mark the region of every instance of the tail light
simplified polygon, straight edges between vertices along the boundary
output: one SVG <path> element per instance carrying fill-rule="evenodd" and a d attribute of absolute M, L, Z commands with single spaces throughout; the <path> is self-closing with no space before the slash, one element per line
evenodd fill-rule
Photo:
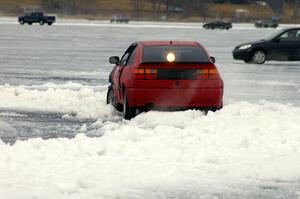
<path fill-rule="evenodd" d="M 219 74 L 218 70 L 214 68 L 215 69 L 199 69 L 197 70 L 196 79 L 217 79 L 219 78 Z"/>
<path fill-rule="evenodd" d="M 134 69 L 134 79 L 157 79 L 157 69 L 143 69 L 137 68 L 139 69 Z"/>
<path fill-rule="evenodd" d="M 133 78 L 136 79 L 140 79 L 153 80 L 158 79 L 158 70 L 156 69 L 150 69 L 138 68 L 133 70 Z M 195 79 L 199 80 L 204 79 L 218 79 L 220 78 L 218 70 L 215 68 L 211 69 L 197 69 L 196 71 L 196 75 Z"/>

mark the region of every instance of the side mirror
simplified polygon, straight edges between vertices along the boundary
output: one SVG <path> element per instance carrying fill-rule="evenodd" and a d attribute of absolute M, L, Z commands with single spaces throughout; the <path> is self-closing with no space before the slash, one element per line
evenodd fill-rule
<path fill-rule="evenodd" d="M 120 62 L 120 58 L 117 56 L 113 56 L 109 58 L 109 62 L 112 64 L 114 64 L 118 65 Z"/>
<path fill-rule="evenodd" d="M 215 57 L 210 57 L 210 58 L 212 62 L 213 63 L 217 62 L 216 61 Z"/>

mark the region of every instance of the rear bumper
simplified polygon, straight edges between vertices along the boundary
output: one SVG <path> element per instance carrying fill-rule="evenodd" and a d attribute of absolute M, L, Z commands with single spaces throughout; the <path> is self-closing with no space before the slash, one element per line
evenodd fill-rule
<path fill-rule="evenodd" d="M 134 107 L 148 107 L 146 106 L 165 108 L 163 107 L 170 108 L 196 108 L 202 109 L 211 108 L 222 108 L 223 88 L 215 89 L 144 89 L 128 88 L 126 91 L 128 96 L 129 106 Z"/>

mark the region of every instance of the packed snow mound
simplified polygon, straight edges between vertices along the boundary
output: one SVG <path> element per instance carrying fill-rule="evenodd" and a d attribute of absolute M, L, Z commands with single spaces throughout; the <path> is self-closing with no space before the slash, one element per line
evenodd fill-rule
<path fill-rule="evenodd" d="M 6 122 L 0 121 L 0 135 L 1 137 L 12 136 L 16 135 L 17 130 L 11 126 L 11 125 Z"/>
<path fill-rule="evenodd" d="M 0 93 L 3 97 L 0 101 L 0 109 L 36 112 L 54 112 L 65 113 L 66 115 L 75 116 L 79 118 L 105 118 L 111 115 L 113 111 L 112 107 L 106 105 L 106 87 L 95 88 L 74 83 L 69 83 L 61 85 L 50 83 L 37 86 L 18 86 L 4 85 L 0 86 Z"/>
<path fill-rule="evenodd" d="M 79 133 L 75 139 L 52 139 L 48 140 L 34 139 L 27 141 L 18 141 L 13 145 L 0 144 L 0 191 L 0 198 L 20 199 L 35 198 L 129 198 L 218 198 L 245 198 L 254 193 L 258 193 L 266 187 L 283 187 L 290 182 L 300 181 L 300 166 L 300 108 L 286 105 L 263 102 L 259 104 L 253 104 L 242 102 L 225 106 L 222 110 L 214 113 L 210 112 L 206 115 L 199 111 L 192 110 L 180 112 L 150 112 L 141 114 L 130 121 L 120 120 L 114 122 L 100 119 L 93 124 L 93 129 L 104 135 L 96 138 L 89 138 Z M 292 194 L 300 196 L 296 188 Z"/>

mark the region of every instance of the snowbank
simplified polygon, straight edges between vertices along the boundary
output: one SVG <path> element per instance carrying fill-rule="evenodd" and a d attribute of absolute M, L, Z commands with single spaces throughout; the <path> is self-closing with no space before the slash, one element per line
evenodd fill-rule
<path fill-rule="evenodd" d="M 80 118 L 105 118 L 112 115 L 113 109 L 106 105 L 106 88 L 100 87 L 95 88 L 74 83 L 63 84 L 61 85 L 50 83 L 37 86 L 14 86 L 6 85 L 0 86 L 0 93 L 2 97 L 0 101 L 0 109 L 37 112 L 56 112 L 63 113 Z"/>
<path fill-rule="evenodd" d="M 299 181 L 300 175 L 299 167 L 300 163 L 300 108 L 286 105 L 269 103 L 251 104 L 244 102 L 225 106 L 224 110 L 206 115 L 198 111 L 170 112 L 150 112 L 142 114 L 130 121 L 104 122 L 101 118 L 93 126 L 103 137 L 89 138 L 82 134 L 73 139 L 53 139 L 49 140 L 35 139 L 27 141 L 19 141 L 11 146 L 0 143 L 0 198 L 20 199 L 39 198 L 149 198 L 242 198 L 261 191 L 267 187 L 283 187 L 290 183 Z M 80 104 L 75 100 L 82 99 L 89 106 L 87 95 L 99 99 L 100 105 L 93 106 L 106 109 L 101 100 L 101 93 L 94 93 L 90 90 L 83 90 L 77 96 L 71 91 L 47 90 L 45 95 L 52 96 L 53 103 L 46 103 L 54 107 L 58 99 L 61 105 L 62 98 L 53 96 L 74 95 L 74 103 L 66 103 L 66 107 L 55 107 L 65 109 Z M 21 89 L 16 91 L 17 95 L 8 88 L 7 93 L 11 93 L 10 99 L 18 98 L 29 99 L 30 92 L 38 92 Z M 43 95 L 34 95 L 39 97 L 33 100 L 43 103 Z M 292 196 L 300 195 L 295 188 Z M 79 111 L 78 114 L 89 112 Z"/>

